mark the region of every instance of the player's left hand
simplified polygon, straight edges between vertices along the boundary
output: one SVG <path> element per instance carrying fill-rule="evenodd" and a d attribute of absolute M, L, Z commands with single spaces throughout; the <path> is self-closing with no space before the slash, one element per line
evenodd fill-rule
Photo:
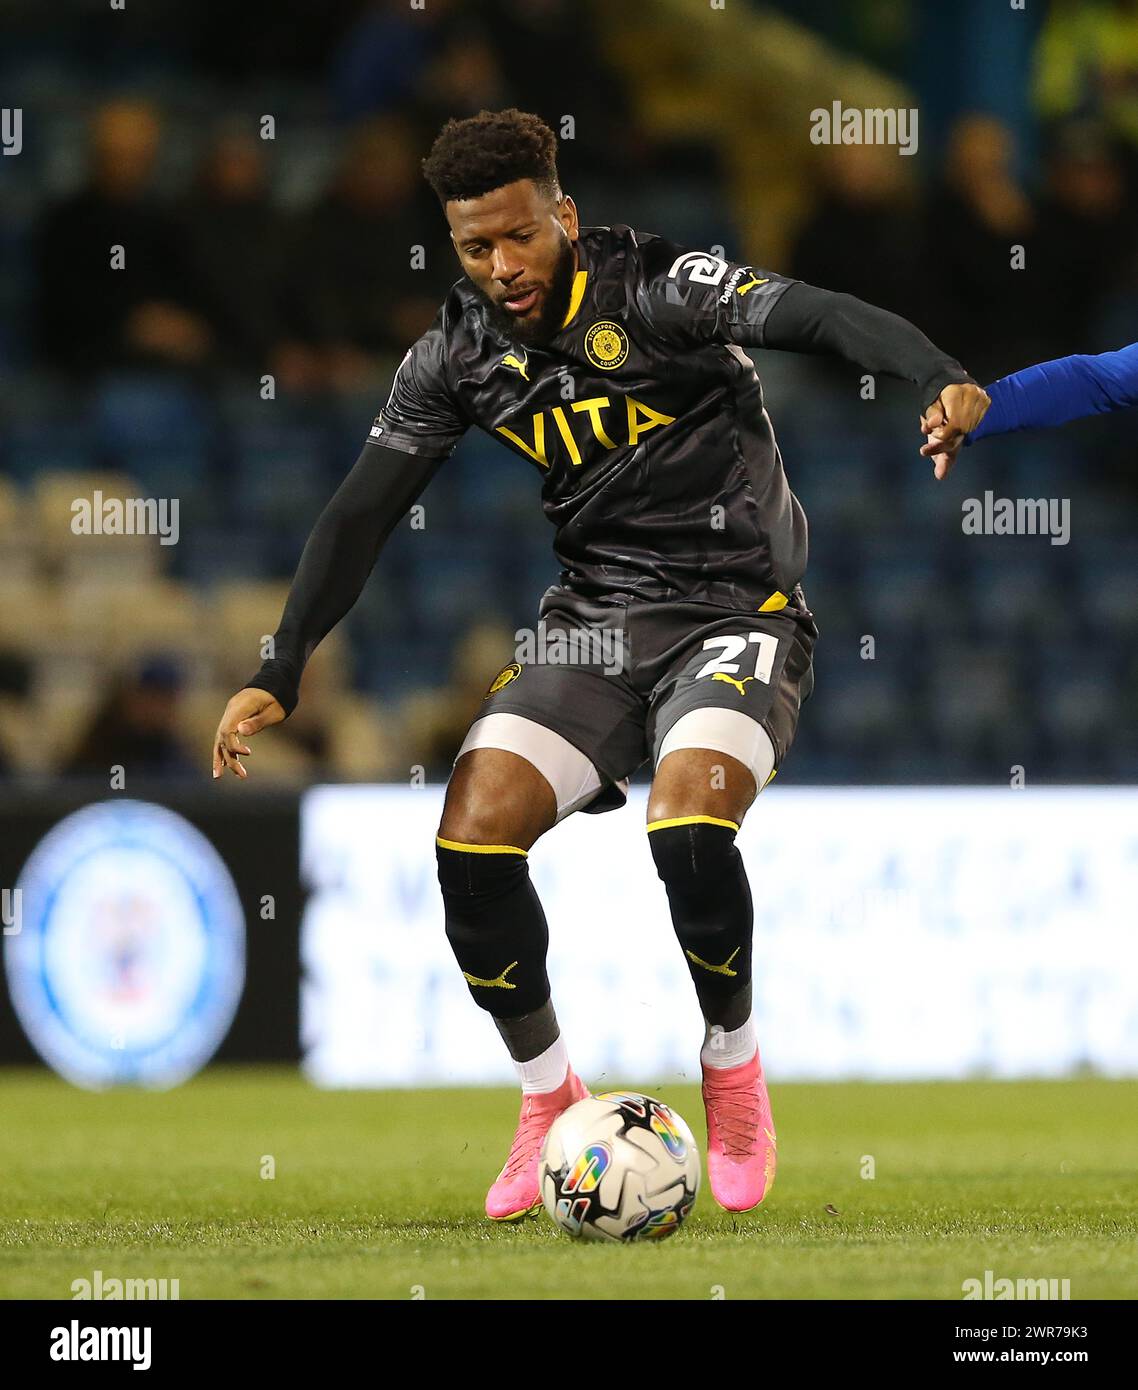
<path fill-rule="evenodd" d="M 226 767 L 242 780 L 248 777 L 247 771 L 240 761 L 241 757 L 250 755 L 251 751 L 244 741 L 261 730 L 283 721 L 286 717 L 285 710 L 271 694 L 256 687 L 246 687 L 233 696 L 228 702 L 214 738 L 212 761 L 213 778 L 219 778 Z"/>
<path fill-rule="evenodd" d="M 966 435 L 978 425 L 991 404 L 990 398 L 982 388 L 974 383 L 947 385 L 921 416 L 921 430 L 929 441 L 920 448 L 921 456 L 932 457 L 934 464 L 934 476 L 942 481 L 952 468 Z"/>

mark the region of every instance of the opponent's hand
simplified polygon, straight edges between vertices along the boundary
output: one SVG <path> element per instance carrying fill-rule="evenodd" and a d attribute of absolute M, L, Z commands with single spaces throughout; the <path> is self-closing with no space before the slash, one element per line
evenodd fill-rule
<path fill-rule="evenodd" d="M 990 398 L 982 388 L 972 383 L 948 385 L 921 416 L 921 430 L 929 441 L 920 448 L 921 456 L 930 457 L 934 460 L 934 476 L 939 480 L 945 479 L 952 468 L 966 435 L 978 425 L 991 404 Z"/>
<path fill-rule="evenodd" d="M 239 759 L 243 755 L 249 755 L 251 751 L 244 741 L 264 728 L 283 721 L 286 717 L 284 709 L 276 699 L 265 691 L 247 686 L 229 700 L 215 736 L 213 751 L 213 778 L 221 776 L 223 769 L 227 768 L 242 779 L 249 775 Z"/>

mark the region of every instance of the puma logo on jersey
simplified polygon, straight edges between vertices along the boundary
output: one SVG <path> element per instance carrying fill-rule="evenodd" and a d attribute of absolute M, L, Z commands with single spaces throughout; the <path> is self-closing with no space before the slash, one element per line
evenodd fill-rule
<path fill-rule="evenodd" d="M 524 353 L 520 359 L 512 353 L 505 355 L 501 361 L 500 365 L 509 367 L 517 370 L 524 380 L 529 381 L 528 373 L 527 369 L 528 365 L 528 354 Z"/>
<path fill-rule="evenodd" d="M 498 977 L 491 979 L 482 979 L 463 970 L 464 977 L 470 985 L 479 987 L 492 988 L 515 989 L 516 985 L 506 981 L 506 975 L 520 963 L 515 961 L 505 968 Z"/>
<path fill-rule="evenodd" d="M 722 965 L 715 965 L 705 961 L 690 950 L 686 950 L 686 954 L 691 961 L 710 972 L 732 977 L 736 976 L 737 972 L 729 968 L 732 962 L 742 947 L 737 947 Z"/>
<path fill-rule="evenodd" d="M 753 276 L 753 273 L 749 267 L 740 267 L 734 270 L 724 286 L 723 290 L 718 299 L 719 305 L 726 305 L 730 302 L 732 293 L 742 296 L 758 285 L 769 283 L 769 277 L 761 279 Z M 744 283 L 740 284 L 746 274 L 752 277 Z"/>
<path fill-rule="evenodd" d="M 731 683 L 739 690 L 740 695 L 745 695 L 745 691 L 744 687 L 747 681 L 756 679 L 755 675 L 748 676 L 740 680 L 724 672 L 718 671 L 713 673 L 712 679 Z"/>

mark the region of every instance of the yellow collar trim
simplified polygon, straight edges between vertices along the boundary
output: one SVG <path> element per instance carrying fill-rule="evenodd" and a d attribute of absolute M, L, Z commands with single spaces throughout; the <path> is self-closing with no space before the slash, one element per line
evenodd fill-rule
<path fill-rule="evenodd" d="M 562 325 L 562 329 L 567 328 L 578 312 L 584 296 L 588 273 L 587 269 L 580 269 L 576 271 L 570 300 L 566 316 Z"/>

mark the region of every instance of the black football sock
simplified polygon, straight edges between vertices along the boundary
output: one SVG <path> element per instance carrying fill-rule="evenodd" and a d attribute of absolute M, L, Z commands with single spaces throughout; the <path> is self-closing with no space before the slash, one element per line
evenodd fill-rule
<path fill-rule="evenodd" d="M 525 1062 L 533 1060 L 549 1049 L 560 1037 L 560 1030 L 551 1000 L 547 1000 L 537 1011 L 515 1018 L 495 1017 L 494 1021 L 514 1061 Z"/>
<path fill-rule="evenodd" d="M 444 902 L 446 934 L 476 1003 L 498 1020 L 524 1020 L 550 1002 L 550 988 L 546 970 L 548 930 L 544 912 L 529 875 L 526 851 L 517 848 L 467 845 L 437 839 L 438 875 Z M 540 1022 L 519 1024 L 523 1049 L 545 1036 L 549 1029 Z M 556 1019 L 551 1042 L 556 1040 Z"/>
<path fill-rule="evenodd" d="M 684 817 L 649 825 L 649 841 L 657 870 L 667 892 L 674 928 L 687 962 L 706 1023 L 730 1033 L 743 1025 L 751 1013 L 753 904 L 747 877 L 735 840 L 738 827 L 732 822 L 701 817 Z"/>
<path fill-rule="evenodd" d="M 710 1050 L 712 1056 L 721 1049 L 725 1040 L 724 1035 L 733 1034 L 750 1019 L 752 1012 L 752 984 L 748 983 L 734 995 L 724 1008 L 719 1011 L 726 1022 L 712 1022 L 705 1017 L 704 1051 Z M 719 1034 L 719 1042 L 714 1041 Z"/>

